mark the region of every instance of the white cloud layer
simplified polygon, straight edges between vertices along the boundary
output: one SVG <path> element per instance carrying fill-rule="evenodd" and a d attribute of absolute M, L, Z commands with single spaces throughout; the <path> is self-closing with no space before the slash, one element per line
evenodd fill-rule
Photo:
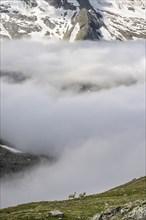
<path fill-rule="evenodd" d="M 14 144 L 22 150 L 27 152 L 60 155 L 60 159 L 50 167 L 44 166 L 37 168 L 21 177 L 18 176 L 3 182 L 1 187 L 2 195 L 2 206 L 7 206 L 30 201 L 62 199 L 66 199 L 69 193 L 86 191 L 88 194 L 100 192 L 104 190 L 144 174 L 144 166 L 145 130 L 144 119 L 145 115 L 144 54 L 144 41 L 139 41 L 127 43 L 119 42 L 102 42 L 98 43 L 88 42 L 72 44 L 57 42 L 4 41 L 2 44 L 2 61 L 1 100 L 1 137 Z M 80 88 L 84 85 L 84 93 L 79 93 Z M 24 77 L 18 79 L 17 73 Z"/>
<path fill-rule="evenodd" d="M 69 43 L 51 41 L 42 43 L 43 42 L 19 41 L 13 42 L 5 41 L 2 43 L 1 50 L 3 55 L 1 59 L 1 69 L 3 70 L 20 72 L 26 76 L 31 77 L 35 83 L 43 84 L 43 87 L 49 84 L 58 88 L 65 88 L 71 85 L 75 89 L 79 89 L 79 84 L 84 85 L 90 84 L 95 86 L 98 89 L 108 88 L 123 84 L 123 85 L 127 85 L 143 81 L 144 73 L 144 41 L 130 42 L 131 43 L 123 42 L 87 42 L 69 44 Z"/>

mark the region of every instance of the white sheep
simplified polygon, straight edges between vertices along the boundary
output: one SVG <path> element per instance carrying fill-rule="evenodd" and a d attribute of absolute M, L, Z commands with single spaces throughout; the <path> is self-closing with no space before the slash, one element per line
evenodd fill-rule
<path fill-rule="evenodd" d="M 73 193 L 75 194 L 70 194 L 69 196 L 69 200 L 72 199 L 74 199 L 76 195 L 76 192 Z"/>
<path fill-rule="evenodd" d="M 79 196 L 80 199 L 84 198 L 86 196 L 86 192 L 82 192 L 84 193 L 80 193 Z"/>

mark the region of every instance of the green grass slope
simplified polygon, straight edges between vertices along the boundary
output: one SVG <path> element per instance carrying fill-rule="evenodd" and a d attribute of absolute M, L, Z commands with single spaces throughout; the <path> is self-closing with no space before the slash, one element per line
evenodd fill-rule
<path fill-rule="evenodd" d="M 141 178 L 133 180 L 125 184 L 100 194 L 87 196 L 82 199 L 77 198 L 72 200 L 57 201 L 51 202 L 41 202 L 31 203 L 20 205 L 13 207 L 2 209 L 0 211 L 0 220 L 34 220 L 38 219 L 43 220 L 52 219 L 58 219 L 58 217 L 49 217 L 49 212 L 53 210 L 58 210 L 64 213 L 63 220 L 71 220 L 80 219 L 84 220 L 89 219 L 96 214 L 106 210 L 110 208 L 110 209 L 116 207 L 121 207 L 130 202 L 134 203 L 134 202 L 139 200 L 144 201 L 146 193 L 146 177 L 141 177 Z"/>

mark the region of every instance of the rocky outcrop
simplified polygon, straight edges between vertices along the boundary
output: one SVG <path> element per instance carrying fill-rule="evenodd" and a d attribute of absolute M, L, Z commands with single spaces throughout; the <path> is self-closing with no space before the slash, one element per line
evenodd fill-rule
<path fill-rule="evenodd" d="M 142 200 L 136 200 L 138 201 L 128 203 L 123 206 L 118 206 L 114 208 L 110 208 L 103 212 L 94 216 L 95 217 L 90 218 L 90 220 L 121 220 L 119 219 L 126 220 L 146 220 L 146 201 Z"/>
<path fill-rule="evenodd" d="M 99 29 L 100 29 L 102 23 L 100 19 L 94 11 L 90 11 L 90 13 L 86 8 L 82 8 L 76 16 L 72 18 L 72 25 L 71 29 L 67 30 L 65 34 L 64 35 L 63 39 L 65 39 L 70 40 L 73 32 L 78 24 L 79 28 L 79 29 L 75 36 L 73 40 L 88 40 L 86 39 L 96 40 L 101 38 L 101 34 Z"/>
<path fill-rule="evenodd" d="M 65 213 L 58 211 L 60 210 L 54 210 L 49 212 L 49 216 L 53 217 L 57 217 L 61 220 L 63 218 L 64 214 Z"/>

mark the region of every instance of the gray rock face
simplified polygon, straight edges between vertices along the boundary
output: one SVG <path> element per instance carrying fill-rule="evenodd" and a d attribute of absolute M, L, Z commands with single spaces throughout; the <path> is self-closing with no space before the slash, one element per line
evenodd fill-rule
<path fill-rule="evenodd" d="M 103 212 L 94 216 L 95 217 L 90 218 L 90 220 L 121 220 L 119 219 L 125 220 L 129 219 L 134 220 L 146 220 L 146 201 L 140 200 L 135 201 L 137 202 L 132 202 L 125 204 L 122 208 L 121 206 L 113 208 L 110 208 Z"/>
<path fill-rule="evenodd" d="M 128 0 L 124 1 L 110 0 L 104 0 L 100 1 L 92 0 L 25 0 L 20 1 L 16 0 L 10 1 L 1 0 L 0 5 L 0 11 L 1 15 L 0 22 L 0 38 L 6 38 L 10 39 L 19 38 L 52 38 L 63 39 L 71 41 L 78 40 L 98 40 L 102 39 L 107 40 L 132 40 L 140 38 L 146 39 L 145 20 L 145 0 Z"/>
<path fill-rule="evenodd" d="M 43 20 L 45 25 L 50 28 L 53 29 L 55 28 L 55 24 L 50 21 L 49 17 L 45 17 L 44 20 Z"/>
<path fill-rule="evenodd" d="M 64 36 L 64 40 L 65 39 L 69 40 L 73 31 L 74 30 L 77 23 L 79 24 L 80 29 L 77 34 L 75 38 L 75 40 L 85 40 L 89 39 L 94 40 L 100 39 L 101 35 L 100 31 L 99 31 L 101 24 L 101 22 L 97 15 L 94 11 L 89 12 L 86 8 L 82 8 L 79 12 L 72 20 L 72 25 L 73 25 L 69 31 L 68 29 Z"/>

